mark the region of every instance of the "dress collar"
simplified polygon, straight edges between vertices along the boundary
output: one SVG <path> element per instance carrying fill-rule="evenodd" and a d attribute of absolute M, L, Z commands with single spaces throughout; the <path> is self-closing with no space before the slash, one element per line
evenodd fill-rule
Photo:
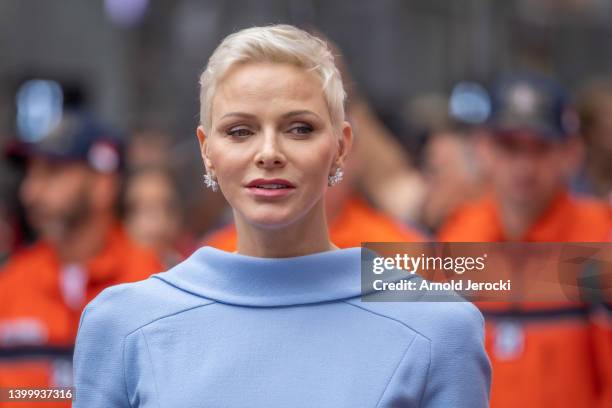
<path fill-rule="evenodd" d="M 364 261 L 376 253 L 360 247 L 346 248 L 287 258 L 266 258 L 249 256 L 223 251 L 206 245 L 195 251 L 191 256 L 168 271 L 151 276 L 193 294 L 224 303 L 246 306 L 284 306 L 331 301 L 359 296 L 361 292 L 361 275 L 362 249 L 364 252 Z"/>

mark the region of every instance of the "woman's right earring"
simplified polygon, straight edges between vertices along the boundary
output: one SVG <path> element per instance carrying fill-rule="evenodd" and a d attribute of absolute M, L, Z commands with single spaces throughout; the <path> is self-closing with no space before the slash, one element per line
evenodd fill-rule
<path fill-rule="evenodd" d="M 333 176 L 328 176 L 328 184 L 329 186 L 333 186 L 341 182 L 343 178 L 343 170 L 339 167 L 337 167 Z"/>
<path fill-rule="evenodd" d="M 214 181 L 213 177 L 212 177 L 208 172 L 204 174 L 204 180 L 206 187 L 211 188 L 213 192 L 219 191 L 218 190 L 218 183 L 215 179 Z"/>

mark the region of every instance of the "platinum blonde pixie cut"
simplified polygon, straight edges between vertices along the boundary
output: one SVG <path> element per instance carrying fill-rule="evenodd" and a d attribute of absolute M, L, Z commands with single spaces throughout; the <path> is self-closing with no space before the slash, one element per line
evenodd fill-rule
<path fill-rule="evenodd" d="M 212 116 L 212 102 L 218 84 L 231 67 L 237 64 L 257 62 L 288 63 L 315 73 L 321 80 L 322 87 L 329 111 L 332 124 L 335 128 L 339 129 L 345 118 L 344 104 L 346 96 L 340 73 L 334 62 L 334 57 L 326 42 L 292 25 L 281 24 L 268 26 L 247 28 L 229 35 L 220 43 L 209 59 L 206 68 L 200 76 L 200 123 L 206 131 L 210 131 Z"/>

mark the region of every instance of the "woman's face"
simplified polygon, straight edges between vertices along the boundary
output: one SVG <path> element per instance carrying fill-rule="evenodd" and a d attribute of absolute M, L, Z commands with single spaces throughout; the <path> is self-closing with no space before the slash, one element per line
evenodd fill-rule
<path fill-rule="evenodd" d="M 324 211 L 322 198 L 327 186 L 327 179 L 343 161 L 352 140 L 351 127 L 345 122 L 341 130 L 341 138 L 334 130 L 319 78 L 315 74 L 289 64 L 271 63 L 247 63 L 232 67 L 219 83 L 212 101 L 211 127 L 207 135 L 200 126 L 197 133 L 206 167 L 214 174 L 225 197 L 234 210 L 235 214 L 249 224 L 270 228 L 286 226 L 315 211 Z"/>

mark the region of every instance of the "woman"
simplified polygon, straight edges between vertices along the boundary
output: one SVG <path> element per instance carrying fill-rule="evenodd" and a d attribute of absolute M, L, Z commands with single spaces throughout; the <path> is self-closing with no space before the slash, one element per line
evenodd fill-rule
<path fill-rule="evenodd" d="M 361 248 L 338 249 L 329 239 L 323 197 L 326 188 L 341 181 L 343 166 L 352 143 L 351 125 L 344 121 L 344 90 L 331 53 L 324 42 L 294 27 L 281 25 L 244 29 L 225 38 L 212 55 L 201 78 L 201 124 L 197 130 L 209 188 L 220 189 L 233 209 L 238 237 L 236 254 L 204 246 L 172 269 L 136 283 L 116 286 L 103 291 L 83 312 L 75 352 L 75 407 L 411 407 L 487 407 L 491 369 L 482 344 L 482 315 L 468 302 L 361 302 L 360 295 Z"/>

